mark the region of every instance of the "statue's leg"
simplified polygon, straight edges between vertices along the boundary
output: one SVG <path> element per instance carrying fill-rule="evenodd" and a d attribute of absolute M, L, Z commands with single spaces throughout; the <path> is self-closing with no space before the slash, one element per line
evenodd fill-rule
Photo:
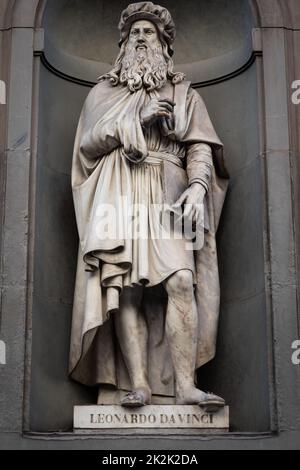
<path fill-rule="evenodd" d="M 123 356 L 131 381 L 133 392 L 137 391 L 136 395 L 140 395 L 141 402 L 150 403 L 151 399 L 151 392 L 148 380 L 147 368 L 148 370 L 147 361 L 148 333 L 145 319 L 141 312 L 142 295 L 143 293 L 142 287 L 137 286 L 133 288 L 129 287 L 124 289 L 120 297 L 120 310 L 115 316 L 115 327 L 120 346 Z M 135 400 L 139 401 L 138 396 Z"/>
<path fill-rule="evenodd" d="M 168 294 L 168 302 L 166 322 L 166 331 L 174 368 L 176 385 L 176 404 L 211 404 L 211 409 L 224 405 L 224 401 L 219 397 L 204 392 L 196 388 L 194 380 L 197 348 L 198 324 L 198 318 L 193 283 L 193 276 L 191 271 L 187 270 L 182 270 L 175 273 L 163 283 Z"/>

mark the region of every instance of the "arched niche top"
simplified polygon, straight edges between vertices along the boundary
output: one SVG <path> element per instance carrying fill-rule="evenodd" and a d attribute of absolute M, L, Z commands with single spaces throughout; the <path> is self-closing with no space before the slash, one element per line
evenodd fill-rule
<path fill-rule="evenodd" d="M 177 32 L 175 63 L 180 64 L 191 63 L 220 56 L 239 48 L 251 30 L 252 24 L 248 0 L 175 0 L 163 0 L 159 2 L 169 9 L 175 21 Z M 66 53 L 71 55 L 109 64 L 114 62 L 118 49 L 119 32 L 117 28 L 121 11 L 129 4 L 128 0 L 91 0 L 87 2 L 83 0 L 51 0 L 47 5 L 44 17 L 44 26 L 48 40 L 55 46 Z"/>
<path fill-rule="evenodd" d="M 47 5 L 55 0 L 1 0 L 0 5 L 0 29 L 6 29 L 12 27 L 41 27 L 43 18 Z M 300 28 L 300 17 L 291 14 L 291 11 L 297 11 L 293 7 L 297 5 L 299 0 L 247 0 L 253 12 L 255 27 L 277 27 L 281 26 L 289 28 Z M 169 6 L 172 2 L 166 2 L 162 0 L 157 2 Z M 129 1 L 123 3 L 126 5 Z"/>
<path fill-rule="evenodd" d="M 208 82 L 222 76 L 230 75 L 244 66 L 251 53 L 252 47 L 249 31 L 251 22 L 256 27 L 279 27 L 300 28 L 300 17 L 289 14 L 298 0 L 182 0 L 175 2 L 171 0 L 157 1 L 171 9 L 178 27 L 178 36 L 175 61 L 178 69 L 184 71 L 192 81 Z M 128 4 L 130 0 L 114 0 L 107 2 L 99 0 L 39 0 L 2 0 L 0 6 L 0 29 L 19 27 L 46 28 L 46 56 L 52 66 L 63 73 L 88 82 L 93 82 L 97 76 L 109 69 L 112 58 L 116 56 L 118 49 L 116 44 L 118 35 L 116 27 L 120 10 Z M 81 39 L 89 39 L 91 35 L 85 35 L 81 29 L 67 21 L 65 25 L 69 32 L 73 32 L 63 46 L 59 46 L 59 35 L 55 37 L 55 28 L 48 28 L 57 11 L 73 9 L 73 19 L 77 12 L 77 23 L 84 26 L 88 20 L 84 20 L 87 6 L 96 5 L 97 13 L 91 21 L 96 21 L 96 26 L 93 30 L 93 41 L 97 41 L 100 32 L 107 35 L 107 28 L 111 27 L 109 38 L 110 47 L 104 47 L 106 41 L 99 41 L 100 46 L 83 54 L 84 40 L 79 48 L 75 50 Z M 103 29 L 97 19 L 99 15 L 106 26 Z M 209 37 L 214 37 L 209 47 L 205 47 Z M 63 23 L 64 15 L 60 15 L 58 25 Z M 186 20 L 188 13 L 194 29 Z M 225 37 L 220 42 L 220 31 Z M 193 35 L 196 23 L 197 34 Z M 109 4 L 107 12 L 103 6 Z M 213 18 L 215 22 L 206 21 Z M 231 35 L 227 33 L 231 27 Z M 206 41 L 201 40 L 205 35 Z M 225 17 L 230 20 L 224 22 Z"/>
<path fill-rule="evenodd" d="M 195 82 L 212 80 L 220 76 L 229 74 L 241 67 L 248 61 L 252 51 L 251 33 L 254 23 L 248 0 L 178 0 L 176 2 L 169 0 L 159 2 L 169 8 L 174 18 L 177 29 L 177 36 L 174 60 L 177 69 L 185 72 L 189 79 Z M 128 0 L 111 0 L 109 3 L 103 0 L 91 0 L 87 3 L 83 0 L 51 0 L 47 5 L 44 15 L 43 26 L 45 30 L 45 54 L 48 61 L 54 68 L 68 75 L 92 82 L 96 80 L 97 76 L 108 71 L 111 67 L 118 53 L 118 44 L 119 34 L 117 29 L 120 13 L 128 4 Z"/>

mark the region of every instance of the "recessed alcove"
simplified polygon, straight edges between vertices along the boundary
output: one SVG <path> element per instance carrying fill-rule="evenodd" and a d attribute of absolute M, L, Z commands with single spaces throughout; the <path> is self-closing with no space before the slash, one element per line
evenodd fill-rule
<path fill-rule="evenodd" d="M 263 172 L 259 134 L 259 97 L 257 77 L 257 61 L 250 61 L 252 50 L 252 13 L 247 0 L 177 0 L 157 2 L 170 9 L 178 28 L 174 59 L 177 69 L 185 72 L 204 99 L 218 134 L 224 144 L 231 180 L 218 237 L 219 260 L 221 279 L 221 308 L 217 355 L 214 361 L 199 370 L 199 386 L 223 395 L 230 407 L 232 431 L 261 432 L 270 430 L 267 328 L 263 234 L 264 230 L 263 207 L 264 203 Z M 118 52 L 118 36 L 117 25 L 121 11 L 130 2 L 114 0 L 49 0 L 44 14 L 45 52 L 40 71 L 35 243 L 35 263 L 32 348 L 30 427 L 32 431 L 58 431 L 71 429 L 73 405 L 95 403 L 97 390 L 84 387 L 69 380 L 67 374 L 73 296 L 78 240 L 72 200 L 70 176 L 73 143 L 80 112 L 91 82 L 96 82 L 97 76 L 109 69 Z"/>

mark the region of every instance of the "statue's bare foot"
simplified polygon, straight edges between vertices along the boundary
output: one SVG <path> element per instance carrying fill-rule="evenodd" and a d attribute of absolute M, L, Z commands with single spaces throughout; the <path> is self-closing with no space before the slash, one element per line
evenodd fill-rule
<path fill-rule="evenodd" d="M 191 405 L 196 405 L 200 406 L 207 412 L 213 413 L 217 411 L 221 408 L 225 406 L 225 401 L 220 397 L 211 393 L 207 393 L 200 390 L 195 387 L 189 387 L 191 388 L 184 389 L 177 393 L 176 404 Z"/>
<path fill-rule="evenodd" d="M 125 395 L 121 401 L 121 405 L 125 407 L 139 407 L 151 404 L 151 390 L 145 387 L 141 387 L 136 389 L 135 389 Z"/>

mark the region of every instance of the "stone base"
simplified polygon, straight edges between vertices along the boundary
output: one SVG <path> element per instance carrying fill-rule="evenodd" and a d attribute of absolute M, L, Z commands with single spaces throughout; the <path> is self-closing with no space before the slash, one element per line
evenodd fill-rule
<path fill-rule="evenodd" d="M 136 408 L 127 408 L 117 405 L 95 405 L 91 406 L 74 406 L 74 430 L 83 429 L 153 429 L 190 429 L 213 430 L 221 430 L 226 431 L 229 427 L 229 407 L 225 407 L 214 413 L 205 413 L 199 406 L 179 405 L 152 405 Z"/>

